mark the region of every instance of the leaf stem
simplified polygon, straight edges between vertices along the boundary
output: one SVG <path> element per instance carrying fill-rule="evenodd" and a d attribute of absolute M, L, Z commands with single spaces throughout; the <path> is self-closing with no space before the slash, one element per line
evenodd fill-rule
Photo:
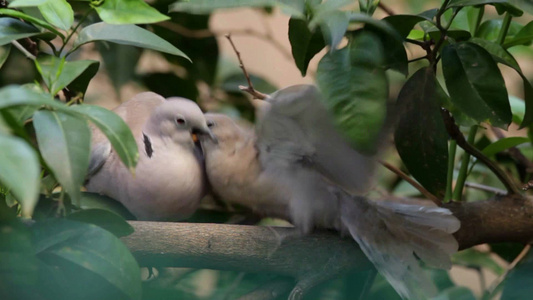
<path fill-rule="evenodd" d="M 476 21 L 472 34 L 472 36 L 476 36 L 477 33 L 484 15 L 485 7 L 485 5 L 481 5 L 483 6 L 479 7 Z"/>
<path fill-rule="evenodd" d="M 479 150 L 466 141 L 463 135 L 457 126 L 454 119 L 446 109 L 441 109 L 442 115 L 447 131 L 451 138 L 457 141 L 457 145 L 464 149 L 468 153 L 472 155 L 485 164 L 498 178 L 504 185 L 507 191 L 511 195 L 521 195 L 521 193 L 517 186 L 511 178 L 500 168 L 492 161 L 487 157 Z"/>
<path fill-rule="evenodd" d="M 464 156 L 463 154 L 460 170 L 457 178 L 455 187 L 453 195 L 453 200 L 460 201 L 462 200 L 462 194 L 468 173 L 468 167 L 470 160 L 470 154 L 465 151 Z M 471 127 L 467 140 L 468 144 L 473 144 L 475 140 L 475 135 L 476 137 L 478 127 L 475 125 Z"/>
<path fill-rule="evenodd" d="M 17 41 L 16 40 L 11 42 L 18 50 L 19 50 L 29 59 L 33 60 L 34 61 L 36 60 L 36 56 L 31 53 L 26 49 Z"/>
<path fill-rule="evenodd" d="M 63 44 L 59 50 L 59 55 L 62 53 L 65 47 L 81 25 L 93 10 L 92 6 L 82 17 L 74 28 L 66 38 Z M 69 55 L 71 52 L 70 50 L 65 56 L 65 57 Z"/>
<path fill-rule="evenodd" d="M 452 198 L 453 175 L 454 170 L 455 158 L 457 143 L 456 141 L 452 139 L 449 143 L 448 159 L 447 180 L 445 193 L 444 202 L 449 202 Z"/>
<path fill-rule="evenodd" d="M 497 43 L 502 46 L 505 41 L 505 38 L 508 32 L 512 18 L 511 14 L 508 12 L 507 11 L 503 20 L 502 26 L 499 33 L 497 40 Z"/>

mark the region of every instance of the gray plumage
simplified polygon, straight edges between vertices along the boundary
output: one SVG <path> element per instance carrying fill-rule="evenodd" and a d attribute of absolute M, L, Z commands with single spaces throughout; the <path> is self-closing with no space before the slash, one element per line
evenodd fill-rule
<path fill-rule="evenodd" d="M 191 100 L 175 97 L 166 99 L 152 92 L 145 92 L 138 95 L 114 109 L 115 113 L 122 117 L 133 133 L 139 150 L 139 158 L 134 175 L 127 169 L 113 150 L 107 138 L 97 129 L 93 127 L 92 147 L 87 186 L 88 191 L 106 195 L 119 201 L 137 218 L 143 220 L 151 220 L 182 219 L 187 217 L 197 209 L 200 199 L 205 195 L 206 185 L 201 152 L 194 142 L 191 135 L 193 131 L 199 134 L 211 135 L 199 106 Z"/>
<path fill-rule="evenodd" d="M 452 234 L 460 227 L 459 221 L 446 209 L 437 207 L 431 203 L 402 203 L 370 200 L 362 196 L 369 185 L 374 167 L 373 160 L 353 150 L 335 128 L 325 108 L 320 101 L 320 95 L 317 89 L 308 85 L 298 85 L 278 91 L 264 101 L 257 102 L 259 107 L 255 131 L 248 131 L 239 127 L 227 116 L 206 113 L 206 118 L 219 142 L 215 144 L 205 138 L 201 139 L 205 160 L 208 179 L 215 192 L 228 202 L 248 206 L 260 214 L 285 218 L 306 233 L 316 227 L 331 228 L 350 233 L 367 256 L 404 299 L 425 299 L 434 293 L 434 286 L 419 265 L 418 258 L 435 267 L 446 268 L 451 267 L 450 254 L 457 251 L 458 245 Z"/>

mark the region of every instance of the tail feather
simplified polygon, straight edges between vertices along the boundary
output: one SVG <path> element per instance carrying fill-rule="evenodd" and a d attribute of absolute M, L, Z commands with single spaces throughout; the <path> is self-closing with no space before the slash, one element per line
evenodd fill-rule
<path fill-rule="evenodd" d="M 344 197 L 341 201 L 341 222 L 359 244 L 362 250 L 374 264 L 378 270 L 404 299 L 427 299 L 436 294 L 436 288 L 420 265 L 420 260 L 429 265 L 440 268 L 451 268 L 450 254 L 457 251 L 458 245 L 452 233 L 459 229 L 460 223 L 447 209 L 434 206 L 380 201 L 370 201 L 362 197 Z"/>

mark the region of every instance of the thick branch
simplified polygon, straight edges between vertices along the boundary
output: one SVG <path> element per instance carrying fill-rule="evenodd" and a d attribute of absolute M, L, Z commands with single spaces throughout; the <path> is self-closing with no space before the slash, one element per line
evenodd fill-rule
<path fill-rule="evenodd" d="M 296 229 L 292 228 L 215 224 L 140 222 L 132 221 L 131 225 L 136 229 L 133 234 L 122 239 L 143 266 L 187 267 L 232 270 L 251 272 L 269 272 L 299 277 L 314 271 L 338 273 L 354 269 L 366 269 L 371 265 L 353 240 L 340 237 L 336 232 L 320 232 L 305 236 L 300 235 Z M 508 198 L 465 203 L 455 203 L 445 204 L 461 221 L 462 227 L 455 235 L 462 250 L 478 244 L 493 242 L 508 242 L 531 243 L 533 239 L 533 201 L 520 198 Z"/>

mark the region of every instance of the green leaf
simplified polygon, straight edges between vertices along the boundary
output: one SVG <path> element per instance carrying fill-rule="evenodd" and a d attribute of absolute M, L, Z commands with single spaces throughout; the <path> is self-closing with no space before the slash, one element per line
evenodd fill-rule
<path fill-rule="evenodd" d="M 68 62 L 61 58 L 58 58 L 54 56 L 42 56 L 35 62 L 39 64 L 38 69 L 47 85 L 52 95 L 55 95 L 64 88 L 73 82 L 83 74 L 87 72 L 93 76 L 87 76 L 80 86 L 84 93 L 91 78 L 95 75 L 98 70 L 99 62 L 90 60 L 81 60 Z"/>
<path fill-rule="evenodd" d="M 529 250 L 529 253 L 524 258 L 516 267 L 512 269 L 506 277 L 506 279 L 501 297 L 502 300 L 519 299 L 528 299 L 531 297 L 533 282 L 533 252 Z"/>
<path fill-rule="evenodd" d="M 53 219 L 37 223 L 33 227 L 33 239 L 38 256 L 43 258 L 49 264 L 72 265 L 78 267 L 81 272 L 88 272 L 98 276 L 93 279 L 102 279 L 122 293 L 117 298 L 141 299 L 141 278 L 139 266 L 125 245 L 111 233 L 95 225 L 60 219 Z M 85 287 L 93 285 L 96 291 L 84 291 L 84 293 L 94 293 L 103 292 L 90 282 L 85 282 Z M 96 296 L 92 299 L 101 299 L 103 295 Z"/>
<path fill-rule="evenodd" d="M 8 7 L 12 8 L 21 7 L 26 7 L 37 6 L 43 4 L 50 1 L 51 0 L 15 0 L 10 2 L 8 6 Z"/>
<path fill-rule="evenodd" d="M 31 25 L 16 19 L 12 18 L 5 18 L 0 18 L 0 45 L 4 45 L 8 44 L 12 41 L 17 40 L 28 37 L 34 36 L 40 34 L 40 30 Z"/>
<path fill-rule="evenodd" d="M 22 215 L 25 217 L 30 217 L 37 202 L 39 189 L 40 171 L 40 164 L 36 153 L 31 146 L 19 138 L 2 134 L 0 134 L 0 161 L 0 183 L 11 191 L 20 203 L 22 207 Z"/>
<path fill-rule="evenodd" d="M 529 13 L 529 14 L 533 14 L 533 2 L 529 0 L 509 0 L 513 5 Z"/>
<path fill-rule="evenodd" d="M 482 150 L 483 154 L 487 156 L 492 156 L 496 154 L 509 148 L 517 146 L 524 143 L 528 143 L 531 142 L 529 138 L 525 137 L 509 137 L 507 138 L 503 138 L 489 145 Z"/>
<path fill-rule="evenodd" d="M 510 40 L 505 43 L 503 47 L 507 49 L 508 48 L 518 45 L 526 45 L 530 44 L 533 40 L 533 21 L 532 21 L 527 24 Z"/>
<path fill-rule="evenodd" d="M 134 232 L 133 227 L 128 223 L 119 215 L 114 213 L 107 210 L 97 209 L 88 209 L 75 212 L 67 216 L 67 219 L 80 222 L 92 224 L 96 225 L 112 233 L 117 237 L 121 237 L 129 235 Z"/>
<path fill-rule="evenodd" d="M 349 23 L 350 18 L 350 14 L 348 12 L 336 10 L 327 13 L 316 15 L 310 23 L 309 26 L 314 29 L 313 23 L 320 25 L 321 31 L 323 35 L 325 41 L 330 47 L 330 51 L 334 51 L 343 38 Z"/>
<path fill-rule="evenodd" d="M 9 9 L 4 9 L 0 8 L 0 15 L 4 15 L 9 16 L 15 18 L 19 18 L 33 24 L 49 30 L 50 31 L 59 36 L 64 40 L 65 38 L 66 37 L 53 26 L 46 22 L 39 19 L 23 13 L 15 10 Z"/>
<path fill-rule="evenodd" d="M 182 51 L 158 36 L 140 27 L 133 25 L 113 25 L 100 22 L 88 26 L 82 29 L 79 34 L 77 39 L 74 43 L 72 51 L 82 45 L 90 42 L 99 41 L 107 41 L 115 43 L 140 47 L 163 52 L 183 57 L 189 59 Z"/>
<path fill-rule="evenodd" d="M 446 184 L 448 152 L 448 135 L 440 111 L 440 102 L 445 101 L 438 99 L 443 96 L 438 92 L 440 87 L 431 68 L 427 67 L 419 70 L 406 82 L 399 94 L 397 103 L 400 117 L 394 136 L 396 147 L 401 158 L 407 168 L 414 178 L 418 181 L 429 191 L 439 197 L 444 195 Z"/>
<path fill-rule="evenodd" d="M 92 209 L 105 210 L 111 212 L 129 220 L 135 220 L 136 218 L 119 202 L 113 199 L 103 195 L 96 193 L 82 192 L 82 197 L 80 205 L 80 208 L 85 210 Z"/>
<path fill-rule="evenodd" d="M 382 68 L 383 58 L 383 50 L 378 38 L 367 32 L 362 32 L 353 39 L 347 47 L 325 55 L 319 63 L 317 73 L 317 82 L 323 94 L 326 107 L 332 112 L 337 126 L 356 148 L 369 152 L 373 151 L 386 114 L 386 102 L 388 95 L 388 87 L 386 75 Z"/>
<path fill-rule="evenodd" d="M 0 89 L 0 99 L 3 99 L 0 102 L 0 109 L 18 106 L 23 105 L 30 105 L 35 106 L 48 105 L 56 107 L 61 105 L 61 103 L 55 102 L 49 94 L 39 93 L 24 87 L 16 85 L 9 85 L 11 86 L 4 87 Z"/>
<path fill-rule="evenodd" d="M 382 20 L 389 23 L 392 27 L 398 31 L 402 38 L 406 38 L 417 23 L 428 19 L 424 17 L 419 15 L 394 15 L 388 16 Z"/>
<path fill-rule="evenodd" d="M 479 45 L 489 52 L 496 61 L 500 63 L 504 64 L 516 70 L 521 77 L 523 81 L 524 93 L 524 99 L 526 110 L 521 122 L 520 128 L 523 128 L 533 123 L 533 87 L 526 76 L 523 73 L 519 65 L 512 55 L 500 45 L 492 42 L 477 38 L 473 38 L 469 41 Z"/>
<path fill-rule="evenodd" d="M 169 6 L 169 12 L 185 12 L 195 14 L 208 14 L 216 10 L 237 8 L 242 7 L 266 7 L 279 6 L 283 12 L 292 16 L 303 17 L 304 5 L 304 1 L 284 0 L 219 0 L 215 1 L 211 0 L 196 0 L 194 1 L 177 1 Z"/>
<path fill-rule="evenodd" d="M 44 159 L 62 186 L 74 201 L 74 203 L 79 203 L 80 199 L 80 189 L 83 183 L 88 169 L 91 134 L 86 120 L 74 117 L 63 112 L 41 110 L 35 113 L 33 118 L 33 122 L 40 151 Z"/>
<path fill-rule="evenodd" d="M 101 130 L 107 137 L 112 145 L 114 150 L 118 155 L 125 166 L 133 172 L 139 157 L 137 145 L 131 131 L 124 121 L 121 118 L 111 111 L 98 106 L 82 104 L 70 108 L 71 111 L 76 112 L 80 114 L 89 120 Z"/>
<path fill-rule="evenodd" d="M 466 114 L 479 122 L 488 122 L 497 127 L 506 128 L 512 120 L 512 114 L 510 108 L 507 92 L 503 78 L 499 69 L 489 53 L 481 47 L 472 43 L 466 42 L 446 46 L 442 49 L 442 62 L 445 81 L 453 103 Z"/>
<path fill-rule="evenodd" d="M 73 23 L 74 19 L 74 13 L 69 3 L 65 0 L 55 0 L 53 1 L 49 1 L 43 4 L 38 6 L 39 10 L 43 16 L 45 20 L 56 27 L 66 31 L 70 29 Z"/>
<path fill-rule="evenodd" d="M 9 44 L 0 47 L 0 70 L 4 64 L 9 56 L 9 55 L 11 51 L 11 44 Z"/>
<path fill-rule="evenodd" d="M 491 256 L 491 252 L 483 252 L 470 248 L 471 249 L 466 249 L 454 254 L 452 257 L 452 261 L 454 265 L 458 265 L 470 268 L 480 269 L 485 268 L 490 270 L 494 272 L 494 274 L 499 275 L 503 274 L 504 268 L 494 261 L 494 260 Z"/>
<path fill-rule="evenodd" d="M 384 21 L 376 20 L 365 15 L 357 14 L 351 14 L 351 21 L 356 22 L 361 22 L 366 24 L 363 31 L 368 31 L 374 34 L 379 38 L 384 50 L 384 60 L 383 64 L 385 68 L 389 68 L 397 71 L 407 76 L 408 72 L 408 61 L 407 56 L 403 42 L 403 37 L 388 23 Z M 356 35 L 360 31 L 355 31 Z"/>
<path fill-rule="evenodd" d="M 143 0 L 105 0 L 102 5 L 98 6 L 95 8 L 98 14 L 103 21 L 109 24 L 141 24 L 156 23 L 170 19 L 169 17 L 160 13 L 149 5 Z"/>
<path fill-rule="evenodd" d="M 88 86 L 91 80 L 97 73 L 99 69 L 100 63 L 99 61 L 87 60 L 80 60 L 78 61 L 68 62 L 67 66 L 69 74 L 78 73 L 79 70 L 72 69 L 77 66 L 83 71 L 72 81 L 67 84 L 67 87 L 71 93 L 79 93 L 83 97 L 84 97 Z M 63 74 L 61 74 L 60 79 L 60 83 L 67 81 L 68 77 L 67 76 L 63 77 Z M 62 71 L 65 72 L 65 69 Z"/>
<path fill-rule="evenodd" d="M 291 46 L 292 54 L 295 61 L 296 65 L 300 71 L 302 76 L 305 76 L 307 71 L 308 65 L 311 59 L 321 50 L 326 46 L 321 32 L 318 27 L 313 33 L 309 29 L 306 21 L 300 19 L 292 18 L 289 21 L 289 39 Z"/>
<path fill-rule="evenodd" d="M 434 300 L 476 300 L 476 298 L 471 290 L 465 287 L 461 286 L 456 286 L 446 289 L 440 293 L 439 294 L 439 295 L 430 299 Z"/>
<path fill-rule="evenodd" d="M 503 20 L 494 19 L 488 20 L 482 23 L 476 33 L 476 37 L 479 37 L 493 42 L 497 41 L 498 36 L 501 29 L 503 25 Z M 507 33 L 506 40 L 507 41 L 511 40 L 513 36 L 519 32 L 522 27 L 519 23 L 512 21 L 509 28 Z"/>

